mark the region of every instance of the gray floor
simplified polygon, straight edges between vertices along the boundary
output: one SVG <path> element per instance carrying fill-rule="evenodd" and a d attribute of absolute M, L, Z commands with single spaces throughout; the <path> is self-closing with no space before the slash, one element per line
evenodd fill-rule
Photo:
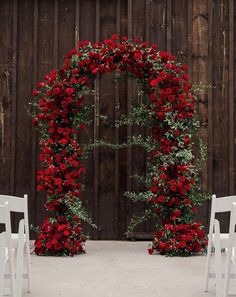
<path fill-rule="evenodd" d="M 215 296 L 215 291 L 213 286 L 207 294 L 203 290 L 204 273 L 205 263 L 205 256 L 196 256 L 185 258 L 176 257 L 172 258 L 156 255 L 148 255 L 147 250 L 148 242 L 142 242 L 99 241 L 88 241 L 86 244 L 86 254 L 71 258 L 45 257 L 32 256 L 32 273 L 33 283 L 31 297 L 72 297 L 76 296 L 91 297 L 164 297 L 207 297 Z M 25 292 L 24 296 L 28 296 Z"/>

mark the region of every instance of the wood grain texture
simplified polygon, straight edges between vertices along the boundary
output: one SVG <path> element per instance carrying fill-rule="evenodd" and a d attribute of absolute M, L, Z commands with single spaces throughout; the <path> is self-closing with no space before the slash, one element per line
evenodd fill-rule
<path fill-rule="evenodd" d="M 233 194 L 235 190 L 235 137 L 235 93 L 236 89 L 235 76 L 236 60 L 235 31 L 236 6 L 233 0 L 183 0 L 179 1 L 169 0 L 103 0 L 57 0 L 51 1 L 39 0 L 1 0 L 0 5 L 0 35 L 2 42 L 0 60 L 0 142 L 1 146 L 0 159 L 0 193 L 23 195 L 28 192 L 30 199 L 30 223 L 40 224 L 44 214 L 42 203 L 46 196 L 35 192 L 35 173 L 38 166 L 37 134 L 33 129 L 27 111 L 33 87 L 51 69 L 60 66 L 67 51 L 76 46 L 78 40 L 101 40 L 110 36 L 114 33 L 136 37 L 158 44 L 160 50 L 167 50 L 176 56 L 176 61 L 187 63 L 190 67 L 190 73 L 193 84 L 204 84 L 213 86 L 198 94 L 197 112 L 202 125 L 197 136 L 202 139 L 208 150 L 207 154 L 208 158 L 201 173 L 202 186 L 219 195 Z M 143 205 L 135 206 L 122 196 L 126 190 L 141 190 L 140 186 L 128 177 L 134 173 L 140 173 L 145 165 L 145 155 L 138 148 L 115 151 L 99 149 L 94 151 L 86 162 L 87 174 L 84 181 L 85 189 L 82 195 L 83 203 L 101 229 L 93 232 L 89 227 L 83 226 L 95 239 L 124 239 L 128 221 L 132 214 L 143 209 Z M 103 138 L 113 142 L 125 142 L 127 137 L 143 131 L 138 128 L 104 126 L 96 116 L 97 112 L 107 114 L 111 123 L 118 119 L 120 114 L 130 112 L 131 101 L 141 102 L 142 98 L 137 96 L 137 84 L 127 80 L 126 74 L 122 74 L 119 80 L 113 83 L 114 74 L 108 74 L 95 81 L 95 96 L 88 96 L 88 103 L 94 106 L 93 125 L 80 133 L 79 140 L 85 144 L 91 139 Z M 209 219 L 209 211 L 210 203 L 205 203 L 200 210 L 199 217 L 206 225 Z M 138 230 L 138 235 L 150 234 L 152 224 L 143 224 Z M 141 163 L 138 155 L 143 155 Z M 222 220 L 227 221 L 223 215 Z"/>
<path fill-rule="evenodd" d="M 16 69 L 15 65 L 16 59 L 16 21 L 13 21 L 13 17 L 9 19 L 9 15 L 14 14 L 16 17 L 16 2 L 5 1 L 2 5 L 0 12 L 1 23 L 0 24 L 0 36 L 4 50 L 0 56 L 0 86 L 1 90 L 0 99 L 0 171 L 0 184 L 2 191 L 9 194 L 14 192 L 15 161 L 15 109 L 16 95 L 15 90 L 16 82 L 15 84 L 16 77 L 15 73 Z M 13 46 L 13 41 L 14 43 L 14 49 Z"/>
<path fill-rule="evenodd" d="M 209 54 L 208 35 L 208 6 L 205 0 L 199 1 L 193 1 L 192 6 L 192 73 L 192 80 L 194 84 L 198 85 L 202 84 L 207 85 L 209 84 L 208 79 Z M 208 135 L 208 128 L 207 123 L 208 119 L 207 100 L 207 91 L 206 89 L 197 93 L 197 111 L 198 117 L 201 123 L 201 126 L 196 136 L 196 142 L 197 144 L 200 138 L 207 147 Z M 199 216 L 205 225 L 208 223 L 209 214 L 208 201 L 199 210 Z M 207 162 L 205 162 L 200 175 L 201 180 L 201 184 L 206 190 L 208 183 L 208 169 Z M 198 147 L 196 147 L 196 152 L 199 157 L 198 150 L 197 152 Z"/>
<path fill-rule="evenodd" d="M 100 216 L 99 224 L 100 228 L 99 233 L 99 239 L 103 238 L 108 239 L 115 238 L 117 222 L 117 216 L 115 216 L 116 201 L 115 184 L 115 150 L 105 149 L 99 149 L 99 218 Z M 115 73 L 108 73 L 100 78 L 100 90 L 99 94 L 100 98 L 99 111 L 100 115 L 107 115 L 109 121 L 109 125 L 101 122 L 99 129 L 99 137 L 110 143 L 115 143 L 115 131 L 114 129 L 116 104 L 115 99 Z M 103 0 L 101 1 L 100 14 L 100 39 L 103 40 L 112 35 L 116 30 L 116 1 Z M 106 216 L 102 215 L 106 212 Z"/>

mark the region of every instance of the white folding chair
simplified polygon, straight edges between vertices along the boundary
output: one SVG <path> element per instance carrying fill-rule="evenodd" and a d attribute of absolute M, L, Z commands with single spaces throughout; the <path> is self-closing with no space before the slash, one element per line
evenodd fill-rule
<path fill-rule="evenodd" d="M 212 200 L 211 211 L 209 231 L 208 239 L 207 258 L 206 264 L 205 281 L 205 291 L 208 291 L 209 284 L 209 280 L 212 276 L 216 278 L 216 289 L 217 297 L 222 295 L 222 267 L 221 250 L 223 249 L 227 250 L 229 242 L 229 233 L 220 233 L 220 226 L 219 221 L 215 219 L 216 213 L 231 212 L 233 202 L 236 202 L 236 196 L 228 196 L 217 198 L 216 199 L 216 195 L 212 195 Z M 211 263 L 212 261 L 211 256 L 213 248 L 215 251 L 215 271 L 213 274 L 211 271 Z"/>
<path fill-rule="evenodd" d="M 13 252 L 12 245 L 11 232 L 11 228 L 10 211 L 8 206 L 8 202 L 7 202 L 3 204 L 5 205 L 0 205 L 0 224 L 4 224 L 5 226 L 5 231 L 0 234 L 0 288 L 0 297 L 2 297 L 4 293 L 5 289 L 4 288 L 4 277 L 7 261 L 9 265 L 10 290 L 11 294 L 12 297 L 16 297 L 15 271 L 14 267 Z"/>
<path fill-rule="evenodd" d="M 28 196 L 24 194 L 24 198 L 20 197 L 5 195 L 0 195 L 0 204 L 5 204 L 3 203 L 8 202 L 9 208 L 11 212 L 14 212 L 23 213 L 24 217 L 24 233 L 25 231 L 24 238 L 24 256 L 26 264 L 26 274 L 21 275 L 27 279 L 27 289 L 29 293 L 31 290 L 31 281 L 30 260 L 30 252 L 29 231 L 28 210 Z M 19 236 L 17 233 L 13 233 L 12 236 L 12 244 L 13 248 L 17 248 Z"/>
<path fill-rule="evenodd" d="M 236 204 L 234 201 L 232 204 L 232 208 L 230 220 L 229 237 L 229 241 L 227 255 L 225 273 L 225 277 L 224 286 L 223 297 L 228 297 L 229 288 L 229 284 L 231 275 L 232 266 L 234 266 L 234 270 L 235 270 L 236 264 L 236 258 L 234 253 L 233 252 L 235 245 L 235 238 L 236 232 L 235 234 L 236 218 Z"/>

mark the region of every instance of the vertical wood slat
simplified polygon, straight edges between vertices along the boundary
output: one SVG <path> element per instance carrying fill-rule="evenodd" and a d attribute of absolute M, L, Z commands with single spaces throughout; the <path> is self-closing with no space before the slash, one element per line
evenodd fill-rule
<path fill-rule="evenodd" d="M 38 0 L 34 0 L 34 9 L 33 16 L 34 14 L 33 23 L 33 79 L 32 77 L 33 88 L 34 88 L 37 82 L 38 74 Z M 36 129 L 32 129 L 32 162 L 31 183 L 31 192 L 32 200 L 34 201 L 34 205 L 37 205 L 36 200 L 36 190 L 35 192 L 36 183 L 35 179 L 36 173 L 36 166 L 37 162 L 36 157 L 36 142 L 37 136 Z M 37 212 L 35 209 L 34 216 L 34 223 L 37 222 Z"/>
<path fill-rule="evenodd" d="M 151 4 L 151 0 L 146 0 L 145 15 L 145 40 L 148 44 L 149 46 L 150 40 L 150 16 L 151 10 L 150 12 Z"/>
<path fill-rule="evenodd" d="M 172 0 L 167 0 L 167 47 L 166 45 L 167 51 L 171 53 L 171 44 L 172 28 Z"/>
<path fill-rule="evenodd" d="M 191 78 L 192 76 L 192 42 L 193 36 L 192 38 L 193 30 L 193 3 L 192 1 L 194 0 L 188 0 L 188 34 L 188 66 L 189 70 L 188 71 Z"/>
<path fill-rule="evenodd" d="M 114 176 L 115 180 L 115 186 L 114 190 L 115 192 L 115 203 L 116 207 L 114 207 L 114 216 L 116 224 L 114 224 L 113 233 L 116 239 L 117 237 L 118 239 L 119 230 L 118 226 L 119 222 L 119 207 L 118 209 L 119 201 L 119 151 L 115 149 L 115 172 Z M 119 82 L 117 78 L 115 81 L 115 123 L 119 120 L 120 112 L 120 97 Z M 116 32 L 120 37 L 121 25 L 121 0 L 117 0 L 116 3 Z M 119 138 L 120 132 L 119 134 L 119 129 L 120 128 L 115 125 L 115 144 L 119 143 Z"/>
<path fill-rule="evenodd" d="M 75 0 L 75 48 L 77 48 L 79 39 L 80 39 L 80 35 L 79 37 L 80 32 L 79 23 L 80 23 L 79 19 L 80 13 L 80 0 Z"/>
<path fill-rule="evenodd" d="M 229 86 L 228 84 L 229 92 L 229 193 L 232 195 L 234 192 L 234 175 L 235 177 L 234 168 L 234 149 L 235 145 L 234 140 L 234 0 L 229 0 Z"/>
<path fill-rule="evenodd" d="M 132 174 L 132 148 L 129 146 L 127 149 L 127 191 L 130 191 L 132 186 L 132 182 L 130 177 Z M 128 38 L 132 38 L 132 8 L 133 2 L 132 0 L 128 0 Z M 129 79 L 128 78 L 127 85 L 127 114 L 129 114 L 131 110 L 132 90 L 132 81 Z M 131 212 L 131 206 L 129 201 L 127 204 L 127 224 L 130 222 L 128 222 Z M 132 133 L 132 129 L 131 126 L 127 126 L 127 138 L 131 137 Z"/>
<path fill-rule="evenodd" d="M 213 111 L 212 106 L 212 76 L 212 17 L 213 19 L 212 12 L 212 0 L 208 0 L 208 52 L 208 83 L 210 86 L 208 89 L 208 140 L 207 144 L 208 152 L 208 189 L 211 193 L 212 191 L 213 183 L 212 179 L 213 167 L 212 169 L 213 149 L 212 145 L 213 135 L 213 129 L 212 120 L 213 116 L 212 115 Z"/>
<path fill-rule="evenodd" d="M 99 205 L 99 154 L 98 149 L 95 148 L 94 151 L 94 219 L 95 223 L 99 225 L 99 219 L 98 215 L 99 209 L 98 211 Z M 97 140 L 99 136 L 99 116 L 98 118 L 99 110 L 99 80 L 99 76 L 95 81 L 95 86 L 94 107 L 94 140 Z M 96 0 L 96 16 L 95 37 L 96 41 L 99 41 L 100 37 L 100 0 Z M 93 238 L 98 239 L 98 231 L 96 231 Z"/>
<path fill-rule="evenodd" d="M 55 68 L 57 68 L 58 64 L 58 0 L 54 0 L 54 32 L 53 36 L 54 40 L 53 47 L 53 63 Z"/>
<path fill-rule="evenodd" d="M 132 173 L 132 166 L 131 159 L 132 151 L 131 147 L 128 147 L 127 150 L 127 190 L 131 190 L 131 181 L 130 177 Z M 128 38 L 132 38 L 132 6 L 133 2 L 132 0 L 128 0 Z M 127 91 L 127 114 L 129 113 L 131 109 L 132 91 L 132 81 L 130 80 L 128 80 Z M 132 133 L 132 130 L 130 126 L 128 126 L 127 129 L 127 137 L 131 137 Z"/>
<path fill-rule="evenodd" d="M 17 4 L 18 6 L 17 0 L 14 0 L 13 3 L 13 29 L 12 50 L 12 112 L 11 143 L 11 164 L 10 185 L 10 190 L 12 195 L 14 194 L 15 190 L 15 169 L 16 163 L 15 165 L 16 157 L 16 106 L 17 94 L 16 90 L 17 80 L 16 72 L 17 54 Z"/>

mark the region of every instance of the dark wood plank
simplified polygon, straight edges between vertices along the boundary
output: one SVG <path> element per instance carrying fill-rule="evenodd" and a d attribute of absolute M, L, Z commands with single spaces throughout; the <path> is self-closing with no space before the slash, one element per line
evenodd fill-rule
<path fill-rule="evenodd" d="M 32 207 L 37 208 L 38 202 L 39 204 L 39 212 L 36 212 L 34 208 L 33 210 L 34 216 L 34 226 L 36 226 L 41 223 L 45 214 L 43 208 L 43 194 L 41 193 L 37 197 L 36 192 L 36 168 L 38 160 L 38 143 L 37 132 L 35 128 L 33 128 L 32 131 L 32 142 L 31 146 L 32 154 L 32 160 L 31 183 L 31 199 L 30 208 Z M 33 15 L 33 61 L 32 82 L 33 84 L 32 89 L 34 89 L 36 85 L 38 77 L 38 1 L 34 0 Z M 33 236 L 33 234 L 30 235 Z"/>
<path fill-rule="evenodd" d="M 119 198 L 120 200 L 119 191 L 119 150 L 115 150 L 115 162 L 114 181 L 115 185 L 114 186 L 114 205 L 115 203 L 114 212 L 113 232 L 115 240 L 116 239 L 118 239 L 119 229 Z M 115 119 L 114 117 L 115 122 L 119 120 L 120 114 L 120 90 L 119 86 L 120 82 L 117 78 L 115 81 L 115 107 L 114 105 L 115 111 Z M 120 36 L 121 28 L 121 0 L 117 0 L 116 3 L 116 32 L 114 32 Z M 115 143 L 119 143 L 119 137 L 120 131 L 119 127 L 115 126 L 115 132 L 114 141 Z M 117 71 L 115 75 L 119 73 Z"/>
<path fill-rule="evenodd" d="M 213 102 L 212 87 L 211 87 L 209 88 L 208 89 L 208 139 L 207 144 L 208 170 L 208 188 L 210 192 L 212 192 L 213 186 L 213 162 L 212 164 L 213 156 L 213 125 L 212 121 L 213 113 Z M 212 29 L 213 21 L 213 13 L 212 8 L 213 10 L 212 4 L 213 6 L 212 0 L 208 0 L 208 85 L 213 86 L 212 71 L 213 73 L 212 46 L 212 33 L 213 27 Z"/>
<path fill-rule="evenodd" d="M 99 205 L 99 153 L 98 149 L 95 149 L 94 152 L 94 218 L 99 230 L 96 230 L 96 232 L 94 232 L 94 239 L 98 239 L 100 235 L 99 229 L 100 230 L 100 226 Z M 94 107 L 94 140 L 97 140 L 99 137 L 99 119 L 97 115 L 99 114 L 100 104 L 100 82 L 98 77 L 95 81 L 95 86 Z M 95 32 L 95 41 L 100 41 L 101 36 L 100 35 L 100 8 L 101 4 L 100 1 L 96 1 L 96 5 Z"/>
<path fill-rule="evenodd" d="M 32 89 L 33 65 L 33 54 L 34 16 L 34 1 L 29 1 L 25 0 L 20 2 L 17 9 L 18 20 L 17 25 L 17 57 L 16 72 L 17 78 L 16 83 L 16 124 L 16 139 L 15 137 L 16 145 L 15 180 L 15 194 L 22 197 L 25 193 L 29 194 L 29 219 L 30 223 L 35 223 L 35 210 L 36 206 L 34 197 L 34 193 L 32 193 L 32 184 L 33 180 L 32 173 L 32 168 L 34 168 L 34 161 L 35 151 L 32 152 L 32 130 L 31 119 L 27 112 L 29 108 L 29 102 L 31 98 Z"/>
<path fill-rule="evenodd" d="M 193 1 L 192 10 L 193 8 L 192 33 L 192 82 L 196 85 L 203 83 L 204 85 L 208 85 L 208 38 L 208 8 L 206 0 L 202 0 L 200 1 Z M 196 136 L 195 140 L 201 139 L 203 143 L 207 148 L 208 134 L 208 130 L 207 123 L 208 119 L 207 98 L 207 90 L 197 93 L 197 116 L 201 123 L 201 126 Z M 207 226 L 209 214 L 208 201 L 203 206 L 199 208 L 199 213 L 198 215 L 204 225 Z M 207 189 L 208 175 L 208 169 L 207 162 L 204 162 L 204 165 L 201 171 L 200 177 L 201 185 L 204 189 Z M 195 153 L 198 158 L 198 148 L 197 146 Z"/>
<path fill-rule="evenodd" d="M 79 47 L 78 46 L 78 42 L 80 38 L 78 37 L 80 37 L 79 34 L 79 27 L 80 19 L 79 21 L 80 13 L 80 0 L 75 0 L 75 48 Z"/>
<path fill-rule="evenodd" d="M 114 150 L 108 149 L 99 149 L 99 207 L 98 211 L 99 215 L 99 239 L 110 239 L 115 238 L 114 230 L 115 228 L 114 224 L 117 224 L 116 219 L 114 216 L 117 200 L 115 196 L 115 154 Z M 99 107 L 99 114 L 107 115 L 110 124 L 114 125 L 115 115 L 115 86 L 114 81 L 115 77 L 115 73 L 109 73 L 102 76 L 100 80 L 100 90 L 99 94 L 100 98 Z M 108 38 L 116 31 L 116 1 L 102 0 L 100 8 L 100 36 L 101 40 Z M 115 139 L 115 129 L 104 124 L 100 123 L 99 128 L 99 138 L 109 142 L 114 143 Z"/>
<path fill-rule="evenodd" d="M 172 18 L 171 40 L 171 52 L 176 58 L 177 62 L 181 62 L 187 64 L 188 62 L 188 0 L 184 0 L 182 1 L 172 1 L 172 15 L 171 20 Z"/>
<path fill-rule="evenodd" d="M 14 193 L 15 161 L 15 109 L 16 96 L 15 95 L 15 74 L 16 66 L 15 68 L 16 58 L 16 25 L 17 19 L 16 6 L 16 1 L 5 1 L 0 3 L 0 36 L 2 43 L 2 48 L 0 58 L 0 86 L 1 90 L 0 101 L 0 145 L 1 149 L 0 156 L 0 192 L 8 194 Z M 16 18 L 13 22 L 13 14 Z M 14 42 L 14 48 L 12 47 Z"/>
<path fill-rule="evenodd" d="M 11 194 L 14 194 L 15 190 L 15 175 L 16 159 L 15 161 L 16 155 L 16 142 L 15 144 L 16 136 L 16 84 L 17 80 L 16 73 L 17 49 L 17 1 L 15 1 L 17 0 L 13 1 L 13 18 L 12 22 L 13 26 L 12 53 L 12 125 L 11 146 L 11 173 L 10 182 Z M 8 69 L 5 73 L 6 75 L 6 79 L 8 80 L 9 78 L 8 73 Z"/>
<path fill-rule="evenodd" d="M 127 189 L 127 149 L 123 149 L 119 151 L 119 202 L 118 206 L 119 210 L 118 215 L 118 239 L 125 239 L 125 233 L 127 229 L 127 200 L 124 196 L 124 193 Z M 126 114 L 127 110 L 127 77 L 125 73 L 122 73 L 119 81 L 120 109 L 119 107 L 120 114 Z M 128 36 L 128 29 L 127 25 L 128 19 L 128 4 L 126 0 L 121 0 L 121 11 L 120 30 L 121 36 Z M 120 143 L 125 143 L 127 135 L 127 130 L 125 126 L 119 128 L 119 139 Z"/>
<path fill-rule="evenodd" d="M 67 52 L 73 48 L 74 48 L 75 42 L 75 1 L 73 0 L 59 0 L 59 4 L 58 8 L 59 12 L 58 25 L 59 34 L 58 39 L 59 48 L 58 53 L 58 65 L 62 65 L 65 56 Z"/>
<path fill-rule="evenodd" d="M 229 100 L 228 85 L 229 75 L 228 77 L 229 69 L 229 63 L 228 59 L 229 49 L 229 39 L 228 24 L 229 12 L 228 1 L 213 1 L 213 18 L 212 47 L 212 62 L 214 66 L 214 70 L 212 73 L 212 82 L 215 87 L 212 91 L 212 96 L 214 99 L 212 114 L 213 136 L 212 140 L 213 142 L 213 170 L 212 175 L 213 181 L 213 191 L 219 196 L 229 194 L 229 149 Z M 224 224 L 222 230 L 227 231 L 226 216 L 223 215 L 219 218 L 224 221 Z"/>
<path fill-rule="evenodd" d="M 235 113 L 236 109 L 236 97 L 235 99 L 236 89 L 235 77 L 236 69 L 236 46 L 235 42 L 236 38 L 236 32 L 235 28 L 236 22 L 236 6 L 234 3 L 234 10 L 233 8 L 234 14 L 234 18 L 233 23 L 234 31 L 233 40 L 234 38 L 233 53 L 233 60 L 234 66 L 233 71 L 233 84 L 234 98 L 233 102 L 234 106 L 234 113 Z M 234 128 L 234 147 L 236 144 L 236 118 L 235 114 L 234 115 L 234 124 L 233 122 Z M 236 164 L 236 159 L 234 155 L 234 170 L 235 172 Z M 234 181 L 234 188 L 236 191 L 236 178 Z"/>
<path fill-rule="evenodd" d="M 167 17 L 166 15 L 167 23 L 167 39 L 166 44 L 167 42 L 166 47 L 167 51 L 171 53 L 172 47 L 172 0 L 167 0 Z"/>
<path fill-rule="evenodd" d="M 127 191 L 131 191 L 132 189 L 132 179 L 131 181 L 130 177 L 132 174 L 132 148 L 128 147 L 126 151 L 127 151 L 126 171 L 127 173 L 126 177 L 127 179 L 126 186 L 127 184 Z M 128 38 L 132 38 L 133 36 L 133 25 L 132 27 L 133 21 L 133 2 L 132 0 L 128 0 L 128 29 L 127 27 Z M 129 114 L 131 110 L 131 105 L 133 93 L 132 82 L 129 78 L 127 84 L 127 103 L 126 101 L 127 107 L 126 111 L 128 115 Z M 127 226 L 129 223 L 130 219 L 132 215 L 131 211 L 132 207 L 131 201 L 127 201 L 127 209 L 126 207 L 127 213 L 126 212 L 127 220 Z M 132 130 L 131 126 L 127 126 L 127 138 L 130 138 L 132 135 Z"/>
<path fill-rule="evenodd" d="M 191 79 L 192 75 L 192 51 L 193 33 L 193 2 L 192 0 L 188 0 L 187 3 L 188 7 L 187 8 L 187 33 L 188 45 L 187 60 L 189 69 L 188 72 L 190 76 Z"/>
<path fill-rule="evenodd" d="M 53 65 L 56 70 L 58 63 L 58 0 L 54 0 L 54 26 L 53 39 L 53 43 L 54 47 L 53 49 L 54 53 L 53 54 Z"/>
<path fill-rule="evenodd" d="M 86 1 L 82 0 L 84 1 L 80 1 L 79 12 L 80 10 L 79 21 L 79 38 L 82 42 L 82 40 L 89 40 L 92 42 L 94 42 L 96 38 L 95 22 L 90 21 L 96 19 L 96 7 L 95 0 Z M 84 184 L 85 185 L 84 190 L 81 197 L 83 202 L 83 204 L 91 215 L 94 221 L 97 223 L 97 218 L 95 214 L 95 198 L 94 185 L 94 153 L 91 153 L 88 159 L 85 161 L 86 173 Z M 79 140 L 81 144 L 89 143 L 89 141 L 94 139 L 94 115 L 93 117 L 93 121 L 90 127 L 82 130 L 79 135 Z M 88 226 L 84 224 L 84 231 L 90 234 L 91 237 L 94 238 L 94 231 Z M 94 104 L 94 96 L 87 96 L 88 103 L 92 105 Z"/>
<path fill-rule="evenodd" d="M 146 9 L 150 10 L 148 4 L 147 6 L 147 1 L 138 0 L 133 2 L 132 13 L 133 22 L 132 23 L 132 35 L 142 40 L 146 40 L 146 37 L 149 37 L 149 32 L 147 32 L 147 28 L 146 24 L 148 23 L 147 19 L 147 13 Z M 138 146 L 134 146 L 132 149 L 131 161 L 132 167 L 131 175 L 137 175 L 141 176 L 145 174 L 146 168 L 146 150 Z M 138 215 L 143 213 L 145 209 L 145 203 L 134 203 L 131 201 L 129 201 L 130 206 L 130 210 L 128 220 L 134 215 Z M 139 94 L 139 87 L 135 78 L 132 83 L 132 103 L 138 105 L 142 103 L 143 98 Z M 144 185 L 135 179 L 133 178 L 131 179 L 132 191 L 137 192 L 144 190 Z M 132 126 L 132 136 L 143 135 L 145 138 L 146 130 L 147 129 L 136 126 Z M 137 227 L 135 231 L 143 232 L 146 228 L 146 224 L 144 223 Z"/>
<path fill-rule="evenodd" d="M 38 33 L 35 32 L 34 45 L 34 63 L 37 64 L 37 71 L 34 75 L 34 77 L 37 81 L 41 81 L 45 74 L 49 73 L 51 69 L 55 67 L 54 63 L 57 63 L 57 44 L 56 46 L 57 35 L 55 39 L 51 37 L 58 33 L 57 32 L 58 28 L 57 23 L 57 6 L 58 2 L 52 1 L 49 3 L 45 0 L 39 1 L 38 12 L 38 23 L 34 26 Z M 41 223 L 42 217 L 46 215 L 43 206 L 43 202 L 46 198 L 46 194 L 40 192 L 37 196 L 36 202 L 37 212 L 37 216 L 36 221 L 39 226 Z M 38 155 L 39 155 L 38 144 L 37 146 L 37 160 L 39 161 Z M 39 169 L 40 165 L 38 161 L 37 166 Z M 34 22 L 36 22 L 35 18 L 34 16 Z M 44 33 L 47 32 L 47 34 Z M 40 44 L 40 46 L 37 45 Z"/>
<path fill-rule="evenodd" d="M 229 46 L 229 86 L 228 84 L 229 92 L 229 192 L 231 195 L 235 193 L 235 180 L 234 182 L 235 176 L 235 171 L 234 166 L 235 160 L 234 152 L 235 148 L 234 133 L 234 2 L 233 0 L 229 0 L 229 37 L 228 39 L 229 43 L 228 48 Z"/>
<path fill-rule="evenodd" d="M 163 51 L 167 50 L 167 0 L 152 0 L 150 6 L 151 4 L 150 11 L 150 32 L 151 44 L 157 44 L 159 49 Z M 171 29 L 171 26 L 169 26 L 169 29 Z"/>

